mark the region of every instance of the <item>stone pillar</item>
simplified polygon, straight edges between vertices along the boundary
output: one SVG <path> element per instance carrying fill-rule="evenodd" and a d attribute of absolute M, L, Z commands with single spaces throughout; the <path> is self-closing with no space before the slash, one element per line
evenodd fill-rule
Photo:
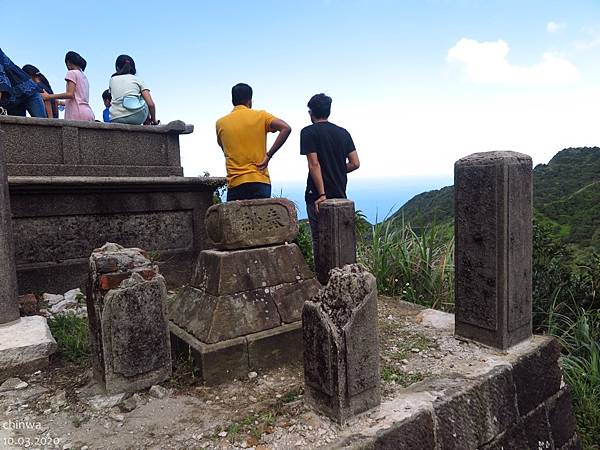
<path fill-rule="evenodd" d="M 308 403 L 340 424 L 344 424 L 354 415 L 376 406 L 380 403 L 380 391 L 377 303 L 376 279 L 359 265 L 354 264 L 332 270 L 329 282 L 312 300 L 305 303 L 302 316 L 304 345 L 304 359 L 305 397 Z"/>
<path fill-rule="evenodd" d="M 355 211 L 353 201 L 345 199 L 328 199 L 319 206 L 318 221 L 318 241 L 316 246 L 315 263 L 315 268 L 318 280 L 323 284 L 327 283 L 331 269 L 342 267 L 347 264 L 352 264 L 356 262 Z"/>
<path fill-rule="evenodd" d="M 457 161 L 455 165 L 455 330 L 455 335 L 498 348 L 505 349 L 530 337 L 532 332 L 532 161 L 529 156 L 513 151 L 475 153 Z"/>
<path fill-rule="evenodd" d="M 19 318 L 19 312 L 17 294 L 16 268 L 14 246 L 12 231 L 12 222 L 4 150 L 3 134 L 0 130 L 0 325 L 6 323 L 14 321 Z"/>
<path fill-rule="evenodd" d="M 101 248 L 94 251 L 90 258 L 90 283 L 87 298 L 87 304 L 94 378 L 104 387 L 107 393 L 132 392 L 144 389 L 168 379 L 172 372 L 169 335 L 166 314 L 166 299 L 167 293 L 164 278 L 158 274 L 158 266 L 152 264 L 140 249 L 132 248 L 126 249 L 116 244 L 107 243 Z"/>

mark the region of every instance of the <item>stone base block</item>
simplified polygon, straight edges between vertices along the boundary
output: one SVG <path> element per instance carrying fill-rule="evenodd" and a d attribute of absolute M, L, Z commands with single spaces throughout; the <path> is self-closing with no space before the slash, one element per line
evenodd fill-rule
<path fill-rule="evenodd" d="M 205 344 L 170 321 L 169 325 L 173 358 L 183 358 L 191 360 L 198 371 L 203 382 L 209 385 L 216 385 L 232 379 L 246 377 L 249 371 L 278 367 L 293 362 L 300 362 L 302 358 L 302 329 L 301 322 L 296 322 L 268 330 L 212 344 Z"/>
<path fill-rule="evenodd" d="M 9 377 L 25 374 L 48 366 L 48 357 L 56 351 L 57 345 L 50 331 L 45 318 L 40 316 L 31 316 L 22 318 L 16 321 L 0 326 L 0 383 Z"/>

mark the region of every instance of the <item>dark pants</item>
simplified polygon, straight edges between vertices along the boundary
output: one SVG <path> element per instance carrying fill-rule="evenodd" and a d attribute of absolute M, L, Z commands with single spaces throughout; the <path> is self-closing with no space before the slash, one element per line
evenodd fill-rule
<path fill-rule="evenodd" d="M 255 183 L 244 183 L 233 188 L 229 188 L 227 191 L 227 201 L 243 200 L 271 198 L 271 184 L 263 183 L 253 182 Z"/>
<path fill-rule="evenodd" d="M 318 214 L 313 200 L 306 199 L 306 206 L 309 223 L 311 230 L 313 250 L 313 255 L 316 267 L 318 248 L 318 239 L 319 235 L 318 230 Z"/>

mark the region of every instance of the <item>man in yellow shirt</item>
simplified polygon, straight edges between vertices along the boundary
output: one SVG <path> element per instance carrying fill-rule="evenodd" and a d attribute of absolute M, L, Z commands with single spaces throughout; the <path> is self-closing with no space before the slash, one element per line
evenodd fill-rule
<path fill-rule="evenodd" d="M 267 168 L 270 160 L 288 138 L 291 132 L 291 128 L 287 123 L 265 111 L 252 109 L 252 89 L 248 84 L 240 83 L 232 87 L 232 101 L 234 108 L 231 113 L 219 119 L 216 123 L 217 142 L 222 149 L 226 158 L 227 181 L 227 201 L 266 198 L 271 197 L 271 187 L 269 175 Z M 267 132 L 280 132 L 268 152 L 266 150 L 266 136 Z"/>

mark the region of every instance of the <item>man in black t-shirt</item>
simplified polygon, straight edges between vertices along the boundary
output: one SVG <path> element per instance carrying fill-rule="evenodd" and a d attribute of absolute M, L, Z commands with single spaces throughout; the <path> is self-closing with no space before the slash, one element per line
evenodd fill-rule
<path fill-rule="evenodd" d="M 309 172 L 305 196 L 307 211 L 313 239 L 313 250 L 316 258 L 316 254 L 318 238 L 318 214 L 319 204 L 329 198 L 346 198 L 347 173 L 351 172 L 359 168 L 360 163 L 350 132 L 328 121 L 330 113 L 332 100 L 329 96 L 321 93 L 313 96 L 308 103 L 310 117 L 312 124 L 302 129 L 300 137 L 301 154 L 307 156 Z"/>

